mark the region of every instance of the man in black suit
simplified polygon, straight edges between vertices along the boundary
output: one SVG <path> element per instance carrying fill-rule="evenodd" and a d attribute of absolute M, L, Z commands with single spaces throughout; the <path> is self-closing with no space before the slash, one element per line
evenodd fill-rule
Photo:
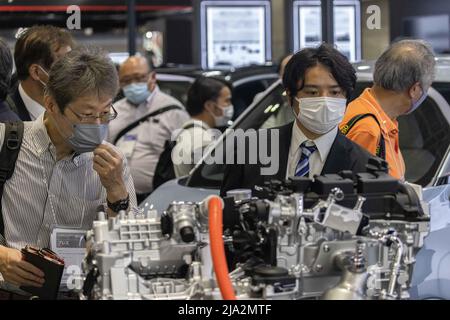
<path fill-rule="evenodd" d="M 18 121 L 19 119 L 16 114 L 7 107 L 3 102 L 7 95 L 11 80 L 11 74 L 13 67 L 13 62 L 11 53 L 6 43 L 0 39 L 0 122 Z"/>
<path fill-rule="evenodd" d="M 11 94 L 7 97 L 5 102 L 9 109 L 16 113 L 21 120 L 26 121 L 34 120 L 44 113 L 44 90 L 48 77 L 48 73 L 53 63 L 71 50 L 74 45 L 73 38 L 66 30 L 52 26 L 34 26 L 27 29 L 20 34 L 15 46 L 14 57 L 17 73 L 18 83 L 12 87 Z"/>
<path fill-rule="evenodd" d="M 321 174 L 337 173 L 343 170 L 350 170 L 355 173 L 366 171 L 366 165 L 372 156 L 356 144 L 341 134 L 338 130 L 338 126 L 345 112 L 347 100 L 353 92 L 356 82 L 356 72 L 345 56 L 330 45 L 323 44 L 319 47 L 305 49 L 296 53 L 287 64 L 283 78 L 283 82 L 290 105 L 296 118 L 295 122 L 281 127 L 269 129 L 266 135 L 270 138 L 263 142 L 268 144 L 267 150 L 277 150 L 279 157 L 271 155 L 271 160 L 278 160 L 278 170 L 273 174 L 265 174 L 263 168 L 268 166 L 264 166 L 259 159 L 255 165 L 249 162 L 250 145 L 244 150 L 235 150 L 236 156 L 245 152 L 246 162 L 240 165 L 235 157 L 235 164 L 227 165 L 220 195 L 225 195 L 228 190 L 243 188 L 253 189 L 254 185 L 260 185 L 265 181 L 273 179 L 284 180 L 291 176 L 305 176 L 310 177 Z M 258 139 L 264 138 L 259 131 Z M 272 136 L 273 130 L 277 131 L 277 135 Z M 259 140 L 254 145 L 262 145 Z"/>

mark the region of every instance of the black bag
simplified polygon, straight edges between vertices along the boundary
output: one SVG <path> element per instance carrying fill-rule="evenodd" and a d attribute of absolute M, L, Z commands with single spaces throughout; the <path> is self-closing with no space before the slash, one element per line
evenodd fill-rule
<path fill-rule="evenodd" d="M 381 125 L 380 124 L 378 120 L 375 116 L 375 115 L 368 113 L 364 114 L 361 114 L 357 115 L 348 121 L 346 125 L 342 127 L 341 132 L 342 134 L 346 136 L 358 121 L 368 117 L 372 117 L 377 123 L 379 127 Z M 385 141 L 383 136 L 381 132 L 380 136 L 376 150 L 376 156 L 386 161 Z"/>
<path fill-rule="evenodd" d="M 165 143 L 163 152 L 161 153 L 156 166 L 153 179 L 153 190 L 154 190 L 164 183 L 168 181 L 176 178 L 172 158 L 172 151 L 176 145 L 176 141 L 168 140 Z M 192 123 L 183 128 L 183 130 L 190 129 L 196 125 Z"/>
<path fill-rule="evenodd" d="M 15 168 L 15 164 L 19 154 L 22 142 L 23 137 L 24 127 L 23 122 L 13 122 L 9 123 L 5 123 L 5 131 L 3 144 L 2 148 L 0 152 L 0 244 L 4 233 L 4 225 L 3 218 L 1 210 L 1 199 L 3 194 L 4 186 L 7 180 L 11 178 L 13 174 Z"/>

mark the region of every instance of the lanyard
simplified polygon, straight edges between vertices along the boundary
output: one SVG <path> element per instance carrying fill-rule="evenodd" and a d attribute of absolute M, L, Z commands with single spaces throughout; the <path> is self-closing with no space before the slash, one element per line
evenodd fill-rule
<path fill-rule="evenodd" d="M 42 170 L 45 186 L 46 184 L 47 194 L 47 198 L 49 201 L 52 214 L 55 225 L 55 226 L 69 228 L 75 228 L 72 226 L 65 226 L 59 223 L 56 216 L 52 198 L 54 195 L 50 193 L 49 179 L 48 179 L 43 161 L 42 158 L 44 157 L 39 157 L 40 165 Z M 81 229 L 85 214 L 86 204 L 87 203 L 83 202 L 83 208 L 81 218 L 78 227 L 74 227 L 80 229 Z M 84 200 L 86 197 L 86 191 L 87 185 L 86 181 L 87 177 L 87 169 L 85 165 L 84 185 L 84 189 L 83 198 Z"/>

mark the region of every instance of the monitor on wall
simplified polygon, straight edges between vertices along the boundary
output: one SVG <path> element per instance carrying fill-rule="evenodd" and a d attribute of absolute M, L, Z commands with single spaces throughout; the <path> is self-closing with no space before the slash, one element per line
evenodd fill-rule
<path fill-rule="evenodd" d="M 226 68 L 239 67 L 251 65 L 261 65 L 271 60 L 271 10 L 270 1 L 252 0 L 215 1 L 211 0 L 206 0 L 200 2 L 200 44 L 201 64 L 203 68 Z"/>
<path fill-rule="evenodd" d="M 403 21 L 403 34 L 405 37 L 423 39 L 430 43 L 436 53 L 450 53 L 450 16 L 447 14 L 440 15 L 407 17 Z"/>
<path fill-rule="evenodd" d="M 348 57 L 352 61 L 360 60 L 361 56 L 361 37 L 360 32 L 361 28 L 360 15 L 360 4 L 358 0 L 334 0 L 334 43 L 340 51 Z M 295 52 L 307 47 L 315 47 L 322 42 L 321 2 L 321 0 L 294 0 L 292 4 L 292 23 L 291 30 L 293 51 Z"/>

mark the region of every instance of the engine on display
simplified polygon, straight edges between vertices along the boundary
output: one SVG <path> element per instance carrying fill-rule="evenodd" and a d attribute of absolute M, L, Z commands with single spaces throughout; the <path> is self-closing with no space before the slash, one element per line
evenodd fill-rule
<path fill-rule="evenodd" d="M 238 299 L 407 299 L 415 257 L 428 231 L 429 215 L 412 187 L 389 176 L 381 165 L 372 164 L 368 173 L 354 175 L 350 172 L 320 176 L 313 179 L 294 177 L 285 182 L 269 181 L 253 190 L 232 190 L 222 200 L 213 195 L 198 203 L 174 202 L 160 215 L 153 210 L 146 213 L 121 213 L 116 217 L 107 220 L 101 213 L 87 237 L 88 252 L 83 267 L 86 274 L 81 297 L 87 299 L 218 299 L 234 297 Z M 223 212 L 211 203 L 223 205 Z"/>

